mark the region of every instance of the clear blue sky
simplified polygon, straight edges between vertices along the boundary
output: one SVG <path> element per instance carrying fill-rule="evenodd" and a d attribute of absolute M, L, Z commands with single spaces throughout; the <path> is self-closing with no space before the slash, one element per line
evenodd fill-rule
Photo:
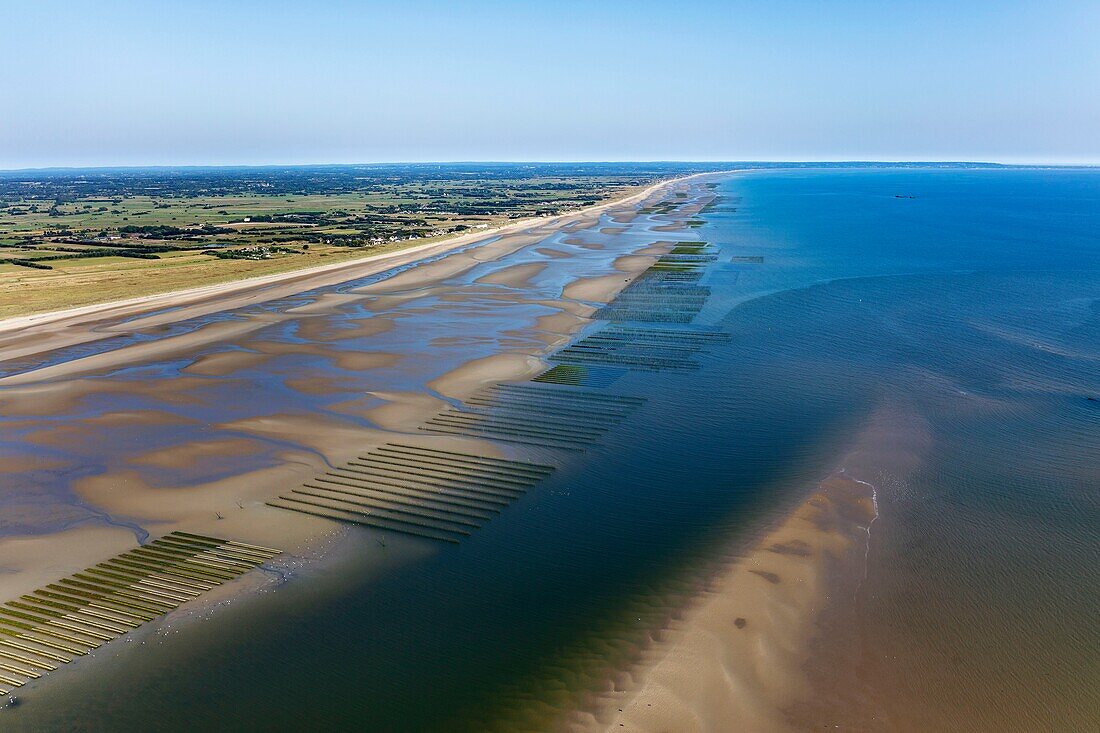
<path fill-rule="evenodd" d="M 610 1 L 292 2 L 242 0 L 157 2 L 0 2 L 0 168 L 92 165 L 286 163 L 454 160 L 890 159 L 992 160 L 1014 162 L 1100 162 L 1100 2 L 867 1 L 799 2 Z"/>

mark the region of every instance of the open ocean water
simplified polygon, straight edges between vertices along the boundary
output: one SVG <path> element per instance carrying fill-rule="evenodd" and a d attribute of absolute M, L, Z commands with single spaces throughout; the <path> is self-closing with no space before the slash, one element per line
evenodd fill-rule
<path fill-rule="evenodd" d="M 837 682 L 805 716 L 850 730 L 1095 730 L 1099 727 L 1100 453 L 1100 170 L 811 169 L 755 171 L 724 178 L 713 191 L 722 197 L 689 231 L 647 237 L 708 241 L 719 251 L 700 283 L 712 292 L 691 327 L 724 330 L 730 339 L 697 356 L 698 370 L 625 373 L 606 391 L 647 397 L 645 405 L 584 454 L 565 456 L 538 448 L 515 454 L 558 463 L 559 471 L 467 540 L 378 575 L 372 568 L 380 548 L 357 530 L 333 566 L 166 637 L 117 653 L 127 661 L 52 690 L 44 685 L 8 720 L 28 730 L 274 730 L 467 731 L 540 729 L 584 699 L 698 588 L 717 549 L 752 540 L 834 468 L 853 436 L 883 404 L 900 404 L 926 424 L 931 441 L 916 470 L 903 478 L 876 475 L 880 513 L 871 538 L 867 576 L 831 656 Z"/>
<path fill-rule="evenodd" d="M 1014 170 L 1010 171 L 860 171 L 751 175 L 730 184 L 745 197 L 742 208 L 726 225 L 729 238 L 755 243 L 817 279 L 816 283 L 747 302 L 730 316 L 730 327 L 782 327 L 781 345 L 792 363 L 848 370 L 852 397 L 869 393 L 907 409 L 926 422 L 931 444 L 914 472 L 902 479 L 886 473 L 875 477 L 881 514 L 874 526 L 867 573 L 856 607 L 832 641 L 846 649 L 828 660 L 831 689 L 801 718 L 850 730 L 1078 731 L 1100 729 L 1100 318 L 1100 170 Z"/>

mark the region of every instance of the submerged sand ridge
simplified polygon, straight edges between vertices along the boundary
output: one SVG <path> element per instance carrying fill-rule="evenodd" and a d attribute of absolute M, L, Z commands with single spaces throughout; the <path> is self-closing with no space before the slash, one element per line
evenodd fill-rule
<path fill-rule="evenodd" d="M 904 481 L 930 447 L 926 424 L 903 403 L 884 404 L 873 416 L 834 471 L 746 551 L 737 551 L 727 566 L 659 633 L 630 668 L 619 671 L 586 713 L 573 713 L 562 725 L 569 731 L 715 732 L 807 730 L 820 727 L 830 700 L 841 699 L 831 687 L 846 683 L 831 676 L 828 661 L 842 649 L 820 655 L 823 647 L 828 649 L 835 624 L 846 624 L 862 586 L 875 521 L 880 511 L 875 483 L 883 480 Z"/>

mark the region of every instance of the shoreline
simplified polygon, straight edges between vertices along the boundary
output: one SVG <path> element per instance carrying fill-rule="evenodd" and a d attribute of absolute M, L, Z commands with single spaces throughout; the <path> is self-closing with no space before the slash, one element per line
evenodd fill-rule
<path fill-rule="evenodd" d="M 0 362 L 94 341 L 108 337 L 275 299 L 380 273 L 395 267 L 414 264 L 434 256 L 445 255 L 464 247 L 485 244 L 501 236 L 536 232 L 540 229 L 565 229 L 616 206 L 630 205 L 654 195 L 666 187 L 704 176 L 728 174 L 733 171 L 714 171 L 664 180 L 638 191 L 588 207 L 550 217 L 530 217 L 495 228 L 352 260 L 275 274 L 243 279 L 63 310 L 0 319 Z"/>

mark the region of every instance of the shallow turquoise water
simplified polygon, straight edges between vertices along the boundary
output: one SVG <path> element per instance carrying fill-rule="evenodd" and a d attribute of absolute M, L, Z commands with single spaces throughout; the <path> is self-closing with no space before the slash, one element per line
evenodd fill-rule
<path fill-rule="evenodd" d="M 181 729 L 294 730 L 325 727 L 394 731 L 516 729 L 542 725 L 575 700 L 571 693 L 599 682 L 602 661 L 624 659 L 693 589 L 712 552 L 756 533 L 831 469 L 850 436 L 885 399 L 901 399 L 930 424 L 933 450 L 905 483 L 879 475 L 881 516 L 874 529 L 868 572 L 836 670 L 840 684 L 820 701 L 820 720 L 862 729 L 1068 730 L 1098 721 L 1095 597 L 1100 584 L 1100 401 L 1100 327 L 1100 171 L 801 170 L 748 172 L 720 183 L 721 203 L 687 234 L 720 246 L 722 255 L 703 280 L 713 293 L 695 323 L 729 331 L 730 344 L 712 350 L 697 372 L 627 373 L 611 391 L 647 396 L 650 402 L 583 456 L 561 459 L 557 474 L 463 543 L 379 577 L 368 570 L 379 547 L 364 540 L 338 575 L 287 583 L 247 609 L 224 609 L 213 620 L 125 655 L 130 660 L 55 693 L 43 685 L 10 720 L 31 730 L 79 720 L 87 730 Z M 410 320 L 442 310 L 420 302 Z M 399 328 L 380 348 L 403 348 Z M 459 325 L 433 320 L 441 335 Z M 501 331 L 514 315 L 500 309 Z"/>

